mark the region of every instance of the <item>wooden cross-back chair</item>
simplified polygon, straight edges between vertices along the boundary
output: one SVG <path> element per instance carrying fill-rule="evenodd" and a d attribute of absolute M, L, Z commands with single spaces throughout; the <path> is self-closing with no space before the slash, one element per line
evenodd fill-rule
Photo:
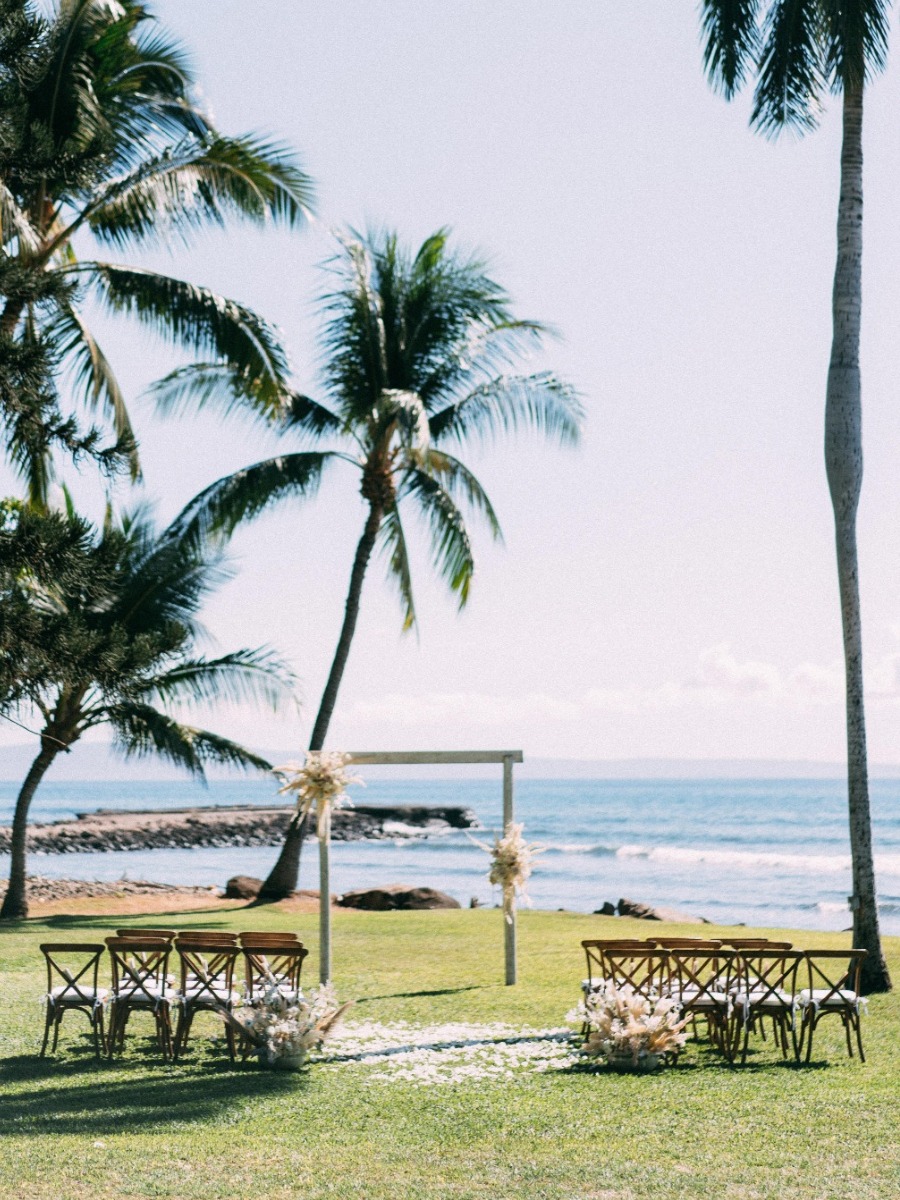
<path fill-rule="evenodd" d="M 860 973 L 867 951 L 862 949 L 846 950 L 810 950 L 805 953 L 807 984 L 798 994 L 798 1005 L 802 1016 L 799 1040 L 798 1057 L 806 1047 L 806 1063 L 811 1059 L 813 1035 L 820 1020 L 827 1015 L 837 1015 L 843 1023 L 849 1057 L 853 1057 L 851 1031 L 855 1034 L 860 1060 L 865 1063 L 860 1024 L 860 1007 L 863 1002 L 860 992 Z"/>
<path fill-rule="evenodd" d="M 669 975 L 668 994 L 681 1005 L 682 1016 L 693 1018 L 706 1017 L 711 1042 L 730 1058 L 732 1054 L 729 1025 L 734 956 L 732 952 L 715 947 L 681 946 L 669 948 Z"/>
<path fill-rule="evenodd" d="M 637 994 L 650 999 L 666 994 L 669 978 L 669 951 L 644 944 L 635 947 L 605 946 L 601 951 L 603 978 L 618 988 L 629 987 Z"/>
<path fill-rule="evenodd" d="M 268 932 L 246 931 L 238 934 L 238 941 L 243 946 L 246 942 L 258 944 L 267 943 L 277 944 L 303 945 L 298 935 L 292 932 Z"/>
<path fill-rule="evenodd" d="M 307 949 L 298 943 L 273 943 L 269 941 L 256 942 L 248 939 L 242 943 L 245 966 L 246 997 L 250 1000 L 270 986 L 277 986 L 285 996 L 299 996 L 301 992 L 300 980 L 302 965 L 308 954 Z"/>
<path fill-rule="evenodd" d="M 586 955 L 587 967 L 587 977 L 582 983 L 582 990 L 586 994 L 594 990 L 606 980 L 606 970 L 604 965 L 603 956 L 605 950 L 653 949 L 654 943 L 638 939 L 622 938 L 624 939 L 585 939 L 581 943 Z"/>
<path fill-rule="evenodd" d="M 231 1014 L 238 998 L 234 988 L 235 965 L 241 952 L 237 945 L 228 945 L 216 939 L 212 940 L 184 935 L 176 940 L 175 946 L 180 962 L 180 984 L 178 994 L 178 1015 L 175 1032 L 173 1057 L 177 1059 L 184 1050 L 194 1017 L 200 1011 Z M 233 1026 L 226 1020 L 225 1027 L 229 1056 L 234 1062 L 235 1054 L 235 1036 Z"/>
<path fill-rule="evenodd" d="M 168 970 L 171 942 L 161 938 L 110 937 L 105 940 L 110 956 L 112 980 L 107 1048 L 110 1055 L 123 1047 L 126 1024 L 133 1012 L 149 1012 L 154 1016 L 157 1042 L 164 1056 L 170 1057 L 172 1052 L 172 1038 Z"/>
<path fill-rule="evenodd" d="M 105 1047 L 103 1008 L 108 989 L 98 987 L 99 965 L 105 950 L 103 943 L 42 943 L 39 948 L 44 956 L 47 970 L 47 983 L 44 1036 L 40 1055 L 45 1056 L 51 1029 L 53 1033 L 52 1053 L 56 1052 L 61 1024 L 65 1011 L 80 1011 L 88 1016 L 96 1053 L 100 1056 Z"/>
<path fill-rule="evenodd" d="M 733 992 L 733 1039 L 735 1055 L 742 1036 L 741 1062 L 746 1063 L 750 1033 L 758 1027 L 762 1032 L 765 1019 L 771 1018 L 775 1037 L 784 1058 L 788 1058 L 788 1034 L 790 1033 L 794 1057 L 799 1056 L 794 1016 L 797 973 L 804 956 L 802 952 L 791 949 L 772 949 L 770 943 L 763 949 L 749 947 L 734 953 L 735 977 Z"/>

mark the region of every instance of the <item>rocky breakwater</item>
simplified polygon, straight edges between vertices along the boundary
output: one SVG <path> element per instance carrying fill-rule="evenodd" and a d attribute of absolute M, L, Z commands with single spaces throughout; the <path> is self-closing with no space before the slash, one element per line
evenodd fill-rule
<path fill-rule="evenodd" d="M 275 846 L 281 843 L 294 810 L 291 806 L 254 807 L 217 806 L 159 811 L 125 811 L 105 809 L 78 815 L 76 820 L 29 826 L 29 850 L 51 854 L 204 847 Z M 380 840 L 445 833 L 450 830 L 478 827 L 474 813 L 464 806 L 360 805 L 332 813 L 332 837 L 333 841 Z M 11 830 L 0 826 L 0 853 L 9 852 Z"/>

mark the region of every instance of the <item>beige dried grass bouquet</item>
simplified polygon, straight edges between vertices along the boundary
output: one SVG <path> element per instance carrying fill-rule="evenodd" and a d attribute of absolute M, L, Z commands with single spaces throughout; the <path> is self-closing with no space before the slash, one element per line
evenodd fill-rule
<path fill-rule="evenodd" d="M 285 780 L 278 794 L 294 793 L 297 797 L 297 806 L 304 818 L 315 810 L 318 834 L 322 837 L 333 809 L 352 805 L 346 789 L 353 784 L 365 786 L 363 780 L 348 773 L 347 766 L 352 760 L 350 755 L 343 752 L 309 751 L 306 756 L 304 764 L 290 763 L 274 768 L 274 773 Z"/>

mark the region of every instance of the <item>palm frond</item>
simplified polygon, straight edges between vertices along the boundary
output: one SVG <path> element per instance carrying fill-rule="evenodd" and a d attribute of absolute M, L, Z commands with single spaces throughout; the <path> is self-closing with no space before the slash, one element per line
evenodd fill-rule
<path fill-rule="evenodd" d="M 57 308 L 46 327 L 48 334 L 53 338 L 64 361 L 68 360 L 72 368 L 75 385 L 82 393 L 82 398 L 89 409 L 105 408 L 110 415 L 117 437 L 128 439 L 135 447 L 131 457 L 131 476 L 134 481 L 140 477 L 141 471 L 133 430 L 124 395 L 108 360 L 78 311 L 73 305 L 66 303 Z"/>
<path fill-rule="evenodd" d="M 271 771 L 271 763 L 237 743 L 210 732 L 180 723 L 149 705 L 123 702 L 106 710 L 106 719 L 114 731 L 114 747 L 128 758 L 157 755 L 201 779 L 205 778 L 205 768 L 211 764 L 231 766 L 246 770 Z"/>
<path fill-rule="evenodd" d="M 219 534 L 229 536 L 241 522 L 255 518 L 276 502 L 286 497 L 306 498 L 315 494 L 325 465 L 330 459 L 343 456 L 325 451 L 295 453 L 259 462 L 217 481 L 202 491 L 188 503 L 172 524 L 179 537 L 193 539 Z"/>
<path fill-rule="evenodd" d="M 753 67 L 759 46 L 759 24 L 760 0 L 701 0 L 701 25 L 705 41 L 703 61 L 707 75 L 713 85 L 719 87 L 727 99 L 731 99 L 744 83 L 749 68 Z"/>
<path fill-rule="evenodd" d="M 448 491 L 434 478 L 421 470 L 412 470 L 405 477 L 404 494 L 415 500 L 430 529 L 432 558 L 436 569 L 459 599 L 459 606 L 463 607 L 467 601 L 475 568 L 474 555 L 464 519 Z"/>
<path fill-rule="evenodd" d="M 385 511 L 379 534 L 381 541 L 389 556 L 389 579 L 397 586 L 404 612 L 403 628 L 405 632 L 416 625 L 416 615 L 410 565 L 406 540 L 398 507 L 395 503 Z"/>
<path fill-rule="evenodd" d="M 176 346 L 201 354 L 213 354 L 245 375 L 248 389 L 267 405 L 274 407 L 289 391 L 289 366 L 283 345 L 271 326 L 253 310 L 204 288 L 151 271 L 125 267 L 105 262 L 88 261 L 71 268 L 71 272 L 84 279 L 110 311 L 133 315 Z"/>
<path fill-rule="evenodd" d="M 224 701 L 239 704 L 249 701 L 262 702 L 277 711 L 283 701 L 291 696 L 296 677 L 287 664 L 269 648 L 241 650 L 212 659 L 200 658 L 182 660 L 162 673 L 142 681 L 140 690 L 145 695 L 165 704 L 174 703 L 207 704 Z"/>
<path fill-rule="evenodd" d="M 450 438 L 460 441 L 474 436 L 486 440 L 525 428 L 533 429 L 564 444 L 573 444 L 578 441 L 584 413 L 580 400 L 573 387 L 550 372 L 542 372 L 528 376 L 501 376 L 482 385 L 430 417 L 431 434 L 435 442 Z"/>
<path fill-rule="evenodd" d="M 802 133 L 815 128 L 820 112 L 820 98 L 825 84 L 823 43 L 824 35 L 821 0 L 773 0 L 763 30 L 763 46 L 750 123 L 768 136 L 776 135 L 789 126 Z"/>
<path fill-rule="evenodd" d="M 460 460 L 444 451 L 430 449 L 424 457 L 423 469 L 435 477 L 454 499 L 462 499 L 484 518 L 494 539 L 502 543 L 503 535 L 497 515 L 488 497 L 481 484 L 472 472 Z"/>
<path fill-rule="evenodd" d="M 891 4 L 886 0 L 855 0 L 854 4 L 842 0 L 822 0 L 826 30 L 825 74 L 834 81 L 835 88 L 861 87 L 886 67 L 891 11 Z"/>
<path fill-rule="evenodd" d="M 100 194 L 89 201 L 77 221 L 86 221 L 97 238 L 120 248 L 156 237 L 163 231 L 187 241 L 199 230 L 208 226 L 223 226 L 227 220 L 236 217 L 260 224 L 272 219 L 293 226 L 308 218 L 314 205 L 314 184 L 285 146 L 251 137 L 233 138 L 218 136 L 198 142 L 194 137 L 138 164 L 131 172 L 107 185 Z"/>
<path fill-rule="evenodd" d="M 270 375 L 255 376 L 249 371 L 228 363 L 202 362 L 179 366 L 149 387 L 147 395 L 154 401 L 159 413 L 168 417 L 199 411 L 212 405 L 224 414 L 243 413 L 271 424 L 273 420 L 283 424 L 294 405 L 295 394 L 282 389 Z"/>

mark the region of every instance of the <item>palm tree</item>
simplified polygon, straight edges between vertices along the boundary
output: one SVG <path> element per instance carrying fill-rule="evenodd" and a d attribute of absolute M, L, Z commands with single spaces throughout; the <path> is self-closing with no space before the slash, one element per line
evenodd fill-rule
<path fill-rule="evenodd" d="M 58 755 L 69 750 L 88 731 L 105 725 L 112 730 L 115 747 L 127 757 L 159 755 L 202 779 L 207 763 L 222 763 L 246 769 L 270 770 L 267 761 L 229 739 L 181 722 L 165 710 L 173 704 L 258 700 L 277 705 L 288 693 L 293 676 L 269 649 L 240 650 L 211 658 L 196 654 L 195 644 L 202 631 L 197 614 L 203 599 L 229 575 L 219 553 L 168 531 L 157 535 L 146 513 L 139 511 L 94 531 L 74 514 L 31 513 L 6 506 L 0 541 L 0 712 L 38 712 L 41 718 L 40 747 L 18 794 L 12 829 L 10 879 L 0 918 L 26 917 L 26 844 L 29 807 L 39 784 Z"/>
<path fill-rule="evenodd" d="M 834 516 L 846 677 L 849 817 L 853 883 L 852 904 L 854 945 L 869 951 L 863 967 L 863 985 L 868 992 L 890 990 L 890 979 L 881 947 L 873 861 L 866 746 L 856 519 L 862 480 L 862 454 L 859 348 L 860 344 L 863 190 L 862 128 L 865 85 L 886 64 L 890 0 L 702 0 L 706 68 L 712 82 L 730 99 L 742 86 L 751 70 L 757 74 L 751 124 L 766 135 L 775 135 L 787 127 L 802 133 L 815 128 L 823 94 L 829 89 L 843 97 L 843 128 L 837 232 L 837 254 L 833 291 L 833 333 L 825 403 L 825 463 Z"/>
<path fill-rule="evenodd" d="M 129 313 L 181 348 L 212 358 L 229 372 L 232 386 L 264 408 L 276 406 L 286 387 L 287 363 L 275 332 L 251 309 L 181 279 L 105 259 L 79 256 L 89 239 L 117 250 L 188 243 L 198 231 L 236 217 L 260 224 L 277 221 L 296 226 L 309 213 L 313 186 L 288 149 L 254 135 L 234 137 L 220 133 L 196 101 L 194 78 L 184 49 L 159 29 L 143 0 L 60 0 L 48 17 L 41 16 L 32 0 L 9 0 L 0 19 L 0 98 L 4 130 L 0 142 L 0 269 L 0 318 L 0 340 L 39 339 L 80 401 L 110 418 L 120 447 L 129 453 L 133 476 L 140 472 L 131 423 L 120 384 L 85 317 L 84 304 L 90 298 L 113 313 Z M 32 500 L 44 503 L 50 474 L 47 452 L 29 452 L 4 414 L 11 457 L 27 480 Z"/>
<path fill-rule="evenodd" d="M 410 563 L 401 512 L 415 508 L 430 528 L 432 561 L 463 607 L 469 596 L 476 562 L 461 505 L 483 518 L 495 539 L 502 535 L 494 509 L 476 476 L 446 447 L 527 426 L 571 444 L 578 438 L 582 409 L 572 388 L 549 372 L 527 375 L 509 373 L 528 345 L 538 343 L 546 329 L 538 323 L 514 318 L 508 294 L 487 274 L 483 261 L 451 250 L 446 229 L 427 238 L 414 254 L 404 249 L 394 233 L 347 237 L 329 267 L 337 274 L 338 288 L 324 297 L 324 404 L 301 394 L 292 396 L 284 430 L 312 439 L 342 439 L 343 448 L 304 450 L 259 462 L 211 485 L 186 508 L 180 519 L 187 529 L 228 532 L 282 498 L 311 496 L 328 464 L 347 464 L 356 471 L 368 514 L 355 552 L 339 639 L 311 735 L 310 750 L 324 746 L 357 623 L 364 580 L 373 551 L 380 545 L 387 557 L 389 575 L 398 588 L 407 630 L 416 620 Z M 210 400 L 219 395 L 215 373 L 189 366 L 161 380 L 157 393 L 164 406 Z M 295 888 L 304 828 L 293 822 L 284 849 L 261 894 L 266 897 L 284 896 Z"/>

